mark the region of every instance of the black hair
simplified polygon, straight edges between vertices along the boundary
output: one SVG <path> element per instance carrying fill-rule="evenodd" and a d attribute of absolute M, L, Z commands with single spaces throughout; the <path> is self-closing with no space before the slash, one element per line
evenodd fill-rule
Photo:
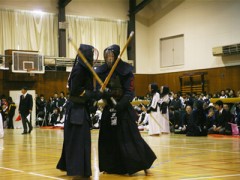
<path fill-rule="evenodd" d="M 223 102 L 220 100 L 216 101 L 215 104 L 216 104 L 223 107 Z"/>

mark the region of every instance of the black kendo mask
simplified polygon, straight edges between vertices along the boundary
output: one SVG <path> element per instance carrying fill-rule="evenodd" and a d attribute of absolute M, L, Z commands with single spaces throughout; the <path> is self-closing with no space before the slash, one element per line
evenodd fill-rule
<path fill-rule="evenodd" d="M 90 45 L 84 44 L 80 44 L 79 50 L 80 50 L 89 63 L 89 64 L 93 65 L 93 59 L 94 51 L 94 47 Z M 80 62 L 83 60 L 79 57 L 78 56 L 78 60 L 81 64 L 84 62 Z"/>
<path fill-rule="evenodd" d="M 108 47 L 104 50 L 104 58 L 106 65 L 107 63 L 108 68 L 112 68 L 112 67 L 114 63 L 118 57 L 118 56 L 120 53 L 120 48 L 119 46 L 114 44 L 115 45 L 112 45 Z"/>

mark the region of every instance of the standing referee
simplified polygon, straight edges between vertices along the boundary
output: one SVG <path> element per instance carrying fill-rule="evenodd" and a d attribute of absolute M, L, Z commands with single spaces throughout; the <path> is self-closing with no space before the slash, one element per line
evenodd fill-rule
<path fill-rule="evenodd" d="M 22 134 L 24 134 L 31 133 L 31 132 L 33 128 L 31 122 L 31 115 L 33 104 L 33 100 L 32 95 L 31 95 L 27 93 L 27 89 L 28 88 L 24 87 L 21 89 L 22 95 L 20 97 L 19 109 L 19 113 L 21 116 L 23 127 L 24 130 Z M 27 127 L 28 125 L 28 129 Z"/>

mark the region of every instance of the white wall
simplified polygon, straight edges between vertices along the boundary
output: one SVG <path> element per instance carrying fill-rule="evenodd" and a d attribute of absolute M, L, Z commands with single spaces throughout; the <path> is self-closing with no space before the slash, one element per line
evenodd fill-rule
<path fill-rule="evenodd" d="M 135 35 L 136 43 L 136 72 L 140 74 L 143 73 L 145 73 L 150 74 L 151 70 L 151 67 L 148 66 L 152 64 L 152 60 L 151 60 L 149 55 L 149 51 L 151 44 L 149 40 L 148 41 L 149 35 L 149 31 L 148 27 L 145 26 L 140 23 L 136 22 L 136 27 L 135 31 L 136 31 Z"/>
<path fill-rule="evenodd" d="M 212 48 L 218 46 L 240 43 L 240 10 L 240 1 L 236 0 L 214 0 L 210 1 L 206 0 L 187 0 L 174 9 L 168 14 L 148 28 L 139 23 L 136 23 L 136 31 L 141 33 L 136 36 L 137 52 L 136 58 L 137 72 L 138 73 L 152 74 L 161 73 L 183 71 L 198 69 L 210 68 L 235 65 L 240 65 L 240 56 L 227 57 L 225 58 L 212 56 Z M 160 47 L 159 39 L 162 38 L 177 35 L 184 34 L 185 40 L 185 64 L 182 66 L 177 66 L 169 68 L 160 68 Z M 142 65 L 142 62 L 145 66 L 146 56 L 149 56 L 148 61 L 148 65 L 149 69 Z"/>

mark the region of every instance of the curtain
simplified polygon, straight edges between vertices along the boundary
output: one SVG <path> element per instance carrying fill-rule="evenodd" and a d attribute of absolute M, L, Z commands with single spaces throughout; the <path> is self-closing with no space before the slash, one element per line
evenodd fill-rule
<path fill-rule="evenodd" d="M 56 14 L 46 13 L 36 13 L 29 11 L 3 10 L 0 10 L 0 37 L 2 41 L 0 41 L 0 54 L 4 54 L 5 49 L 31 50 L 40 52 L 44 55 L 58 57 L 58 18 Z M 66 39 L 71 38 L 78 48 L 81 43 L 92 45 L 99 50 L 99 59 L 103 60 L 103 50 L 107 47 L 113 44 L 118 44 L 123 49 L 128 37 L 127 32 L 127 21 L 117 20 L 98 19 L 67 15 L 66 20 L 68 24 L 68 28 L 66 30 Z M 75 58 L 77 52 L 73 45 L 66 40 L 66 53 L 68 58 Z M 126 50 L 122 56 L 122 60 L 128 60 Z"/>
<path fill-rule="evenodd" d="M 127 32 L 127 21 L 115 21 L 103 19 L 89 18 L 82 17 L 76 16 L 66 16 L 66 20 L 68 23 L 68 27 L 67 36 L 71 38 L 73 43 L 79 47 L 80 44 L 88 44 L 93 46 L 98 49 L 99 53 L 99 59 L 103 61 L 103 50 L 107 47 L 113 44 L 116 44 L 120 46 L 120 48 L 123 48 L 126 42 L 128 37 Z M 67 55 L 68 57 L 72 57 L 74 58 L 76 54 L 76 51 L 71 43 L 67 43 Z M 127 53 L 126 50 L 122 56 L 122 60 L 127 60 Z"/>
<path fill-rule="evenodd" d="M 7 11 L 1 10 L 0 13 L 0 40 L 1 38 L 0 45 L 0 54 L 4 54 L 4 50 L 7 49 L 14 49 L 18 47 L 13 45 L 15 44 L 14 40 L 16 39 L 15 37 L 15 33 L 14 31 L 16 23 L 15 15 L 14 15 L 13 11 Z"/>
<path fill-rule="evenodd" d="M 57 15 L 48 13 L 37 13 L 26 11 L 1 10 L 0 11 L 0 38 L 3 40 L 0 44 L 0 54 L 4 54 L 4 51 L 7 49 L 30 50 L 37 51 L 45 55 L 52 56 L 58 56 L 58 22 Z"/>

